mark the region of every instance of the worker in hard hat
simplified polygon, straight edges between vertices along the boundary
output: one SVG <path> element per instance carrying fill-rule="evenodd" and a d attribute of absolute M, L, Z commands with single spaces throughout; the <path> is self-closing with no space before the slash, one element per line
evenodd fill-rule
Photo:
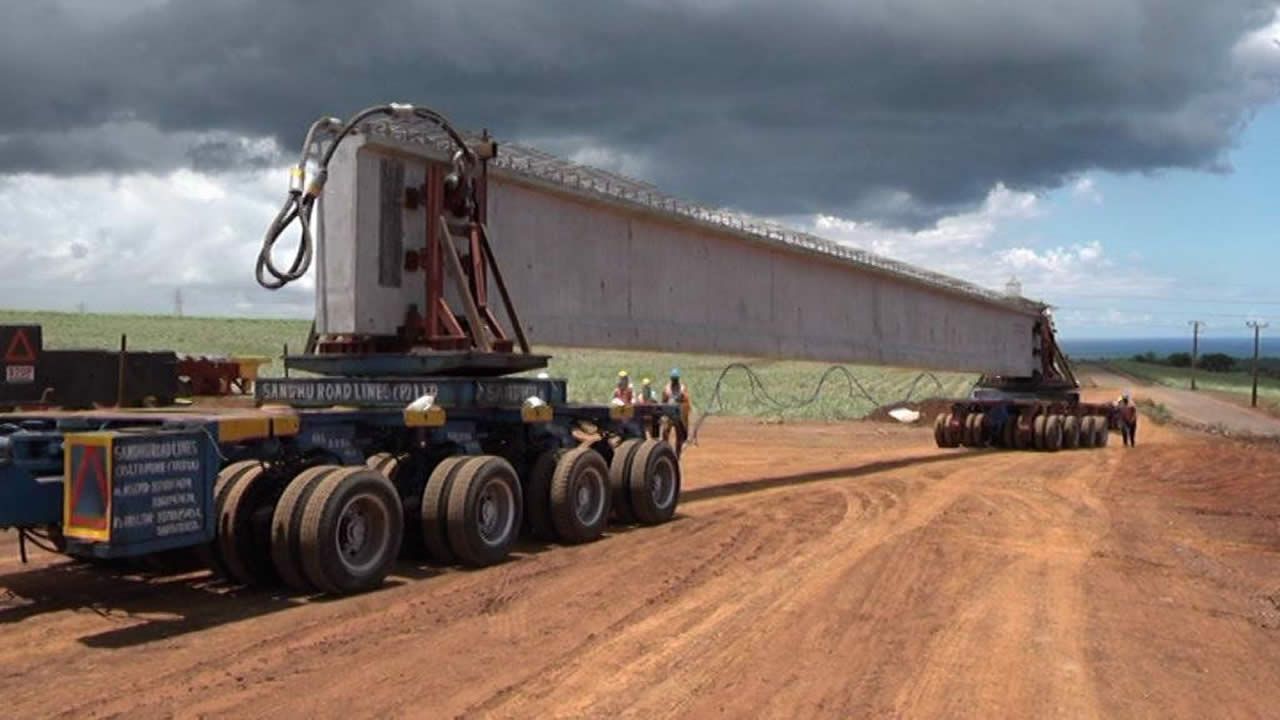
<path fill-rule="evenodd" d="M 674 428 L 675 432 L 674 445 L 677 455 L 679 455 L 686 438 L 691 414 L 691 398 L 687 385 L 682 383 L 679 368 L 672 368 L 668 383 L 664 388 L 662 399 L 663 403 L 679 404 L 680 408 L 680 423 Z M 664 435 L 668 436 L 672 433 L 668 432 Z"/>
<path fill-rule="evenodd" d="M 641 381 L 641 387 L 636 402 L 638 404 L 655 404 L 658 400 L 656 392 L 652 385 L 650 377 L 644 377 Z"/>
<path fill-rule="evenodd" d="M 633 390 L 627 370 L 620 370 L 617 377 L 617 383 L 614 390 L 613 399 L 627 405 L 633 404 Z"/>

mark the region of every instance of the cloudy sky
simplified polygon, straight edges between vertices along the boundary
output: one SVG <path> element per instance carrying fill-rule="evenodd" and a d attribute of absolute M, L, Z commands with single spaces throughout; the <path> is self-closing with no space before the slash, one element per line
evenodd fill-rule
<path fill-rule="evenodd" d="M 996 287 L 1016 274 L 1028 295 L 1055 303 L 1066 336 L 1181 335 L 1189 318 L 1206 319 L 1215 333 L 1242 334 L 1246 317 L 1280 318 L 1277 181 L 1280 177 L 1280 31 L 1276 3 L 1245 0 L 816 0 L 781 3 L 743 0 L 340 1 L 336 0 L 0 0 L 0 288 L 0 306 L 63 309 L 171 311 L 178 286 L 188 313 L 304 316 L 311 309 L 309 284 L 270 294 L 252 283 L 252 266 L 261 234 L 286 190 L 286 167 L 310 119 L 392 99 L 420 102 L 444 111 L 460 124 L 648 180 L 679 196 L 775 218 L 838 240 Z"/>

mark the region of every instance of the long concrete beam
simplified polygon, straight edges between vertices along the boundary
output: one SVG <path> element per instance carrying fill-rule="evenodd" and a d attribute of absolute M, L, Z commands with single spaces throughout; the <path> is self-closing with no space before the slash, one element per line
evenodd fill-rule
<path fill-rule="evenodd" d="M 1007 300 L 871 265 L 616 197 L 604 195 L 511 169 L 490 170 L 487 199 L 490 236 L 527 332 L 535 344 L 803 359 L 1026 375 L 1034 368 L 1032 329 L 1041 306 L 1021 300 Z M 421 287 L 421 275 L 401 279 L 402 286 L 390 287 L 377 253 L 388 248 L 383 196 L 403 192 L 389 183 L 421 183 L 425 159 L 441 157 L 434 148 L 400 140 L 363 136 L 343 144 L 335 156 L 322 214 L 325 223 L 317 317 L 319 332 L 392 333 Z M 400 233 L 399 249 L 421 248 L 425 242 L 425 211 L 405 209 L 392 231 Z M 349 301 L 357 287 L 358 305 Z"/>

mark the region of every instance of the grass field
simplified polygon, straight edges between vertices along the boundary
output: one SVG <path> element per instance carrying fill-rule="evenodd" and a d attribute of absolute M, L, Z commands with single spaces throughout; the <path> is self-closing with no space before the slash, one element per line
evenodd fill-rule
<path fill-rule="evenodd" d="M 52 349 L 87 348 L 118 349 L 121 333 L 127 334 L 130 349 L 174 350 L 186 354 L 280 356 L 285 342 L 295 352 L 303 347 L 309 325 L 308 321 L 127 315 L 104 315 L 44 312 L 0 311 L 0 324 L 34 323 L 43 325 L 45 347 Z M 569 380 L 570 400 L 583 402 L 608 400 L 619 369 L 629 370 L 638 390 L 640 378 L 650 376 L 658 390 L 672 367 L 680 367 L 698 409 L 704 411 L 726 366 L 742 358 L 549 348 L 536 349 L 554 355 L 548 372 Z M 721 388 L 720 413 L 786 419 L 833 419 L 862 417 L 880 405 L 904 401 L 920 373 L 914 370 L 848 366 L 849 373 L 864 387 L 872 402 L 841 373 L 831 374 L 814 403 L 782 412 L 755 392 L 746 372 L 737 369 L 725 375 Z M 786 407 L 811 397 L 828 365 L 822 363 L 746 361 L 765 391 Z M 960 373 L 936 373 L 936 380 L 920 377 L 911 399 L 966 395 L 977 376 Z M 281 366 L 278 361 L 263 370 L 266 375 L 280 374 Z"/>
<path fill-rule="evenodd" d="M 1141 363 L 1131 360 L 1113 360 L 1106 363 L 1124 373 L 1165 386 L 1185 389 L 1190 387 L 1191 370 L 1187 368 L 1178 368 L 1148 363 Z M 1200 371 L 1195 374 L 1198 389 L 1229 393 L 1247 400 L 1251 393 L 1252 379 L 1248 371 L 1222 373 Z M 1280 380 L 1263 377 L 1259 379 L 1259 405 L 1266 405 L 1271 411 L 1280 411 Z"/>

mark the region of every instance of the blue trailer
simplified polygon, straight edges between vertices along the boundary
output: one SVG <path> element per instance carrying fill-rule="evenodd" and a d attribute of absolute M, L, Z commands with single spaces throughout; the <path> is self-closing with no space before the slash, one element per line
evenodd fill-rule
<path fill-rule="evenodd" d="M 521 532 L 538 540 L 580 544 L 600 538 L 608 522 L 656 524 L 671 520 L 679 500 L 681 473 L 675 449 L 658 435 L 681 424 L 680 408 L 670 405 L 584 405 L 567 403 L 565 381 L 541 378 L 320 378 L 261 380 L 256 390 L 258 406 L 248 408 L 15 412 L 0 418 L 0 525 L 42 539 L 65 554 L 88 559 L 136 558 L 181 549 L 196 551 L 215 571 L 233 583 L 249 586 L 283 585 L 299 593 L 346 594 L 379 587 L 400 555 L 479 568 L 505 559 Z"/>
<path fill-rule="evenodd" d="M 488 135 L 466 139 L 437 111 L 411 105 L 389 104 L 364 109 L 345 122 L 324 116 L 308 130 L 281 209 L 268 228 L 255 270 L 260 285 L 275 290 L 304 276 L 314 257 L 319 259 L 317 317 L 304 353 L 286 358 L 285 367 L 308 376 L 258 381 L 254 408 L 11 412 L 0 416 L 0 528 L 10 528 L 68 555 L 97 559 L 142 557 L 194 548 L 214 570 L 233 582 L 250 586 L 283 584 L 299 592 L 350 593 L 377 587 L 401 553 L 440 562 L 482 567 L 504 560 L 521 531 L 540 540 L 582 544 L 600 538 L 608 522 L 656 524 L 671 520 L 679 499 L 681 476 L 678 454 L 688 421 L 686 405 L 569 404 L 564 380 L 518 375 L 547 367 L 548 356 L 532 353 L 485 224 L 487 167 L 498 146 Z M 336 192 L 313 238 L 311 215 L 330 175 L 330 162 L 343 141 L 386 119 L 440 131 L 439 144 L 413 156 L 335 165 Z M 291 261 L 278 265 L 273 251 L 285 230 L 296 223 L 300 241 Z M 33 396 L 42 373 L 31 363 L 5 372 Z M 130 398 L 126 356 L 121 348 L 116 402 Z M 506 324 L 489 298 L 496 289 Z"/>

